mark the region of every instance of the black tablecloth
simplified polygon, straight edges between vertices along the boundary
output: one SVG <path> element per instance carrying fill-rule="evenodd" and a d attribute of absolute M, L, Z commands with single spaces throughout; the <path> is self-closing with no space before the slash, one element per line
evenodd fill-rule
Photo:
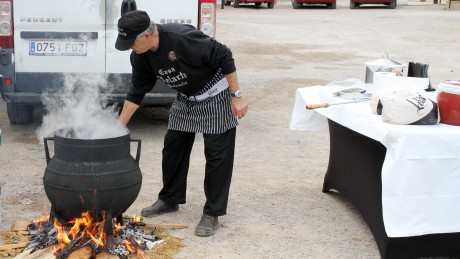
<path fill-rule="evenodd" d="M 324 179 L 323 192 L 328 192 L 332 190 L 337 190 L 347 198 L 360 212 L 367 223 L 377 243 L 382 258 L 411 258 L 433 256 L 444 256 L 460 258 L 460 233 L 434 234 L 410 237 L 391 238 L 387 236 L 384 226 L 382 212 L 382 191 L 381 170 L 385 158 L 386 148 L 381 143 L 354 131 L 328 119 L 330 138 L 330 155 L 328 168 Z"/>

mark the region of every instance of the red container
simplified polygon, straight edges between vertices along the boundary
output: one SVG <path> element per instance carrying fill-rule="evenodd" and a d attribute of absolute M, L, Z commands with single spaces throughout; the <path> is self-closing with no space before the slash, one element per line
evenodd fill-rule
<path fill-rule="evenodd" d="M 460 81 L 445 81 L 440 84 L 438 88 L 439 92 L 437 96 L 437 100 L 441 119 L 441 123 L 453 125 L 460 126 Z"/>

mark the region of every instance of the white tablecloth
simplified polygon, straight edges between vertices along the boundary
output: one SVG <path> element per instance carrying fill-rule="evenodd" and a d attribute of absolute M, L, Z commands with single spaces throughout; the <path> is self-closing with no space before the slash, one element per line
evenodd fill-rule
<path fill-rule="evenodd" d="M 371 113 L 369 102 L 356 103 L 332 106 L 311 111 L 305 108 L 306 104 L 347 101 L 337 97 L 332 97 L 331 93 L 338 90 L 337 86 L 313 86 L 297 89 L 296 97 L 290 126 L 291 130 L 328 131 L 327 118 L 368 137 L 380 142 L 386 147 L 387 151 L 382 170 L 382 200 L 383 218 L 386 232 L 389 237 L 402 237 L 423 235 L 427 234 L 460 232 L 460 127 L 443 124 L 423 126 L 413 125 L 395 125 L 382 122 L 381 117 Z"/>

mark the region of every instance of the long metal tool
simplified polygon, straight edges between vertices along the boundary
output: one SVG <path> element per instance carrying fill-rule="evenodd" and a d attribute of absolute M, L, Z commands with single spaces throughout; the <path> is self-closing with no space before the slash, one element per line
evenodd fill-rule
<path fill-rule="evenodd" d="M 337 105 L 341 105 L 345 104 L 361 102 L 370 101 L 370 99 L 359 99 L 355 100 L 343 102 L 331 103 L 326 103 L 312 104 L 306 105 L 306 109 L 311 110 L 321 108 L 326 108 L 330 106 Z"/>

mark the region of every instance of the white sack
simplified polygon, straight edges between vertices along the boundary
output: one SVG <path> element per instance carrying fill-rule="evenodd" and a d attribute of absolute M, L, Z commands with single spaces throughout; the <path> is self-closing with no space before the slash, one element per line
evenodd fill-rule
<path fill-rule="evenodd" d="M 406 88 L 402 88 L 398 89 L 393 89 L 390 91 L 385 91 L 380 93 L 379 101 L 380 101 L 382 110 L 381 115 L 384 122 L 395 124 L 410 125 L 433 125 L 439 123 L 440 119 L 437 103 L 430 99 L 426 92 L 418 90 Z"/>

